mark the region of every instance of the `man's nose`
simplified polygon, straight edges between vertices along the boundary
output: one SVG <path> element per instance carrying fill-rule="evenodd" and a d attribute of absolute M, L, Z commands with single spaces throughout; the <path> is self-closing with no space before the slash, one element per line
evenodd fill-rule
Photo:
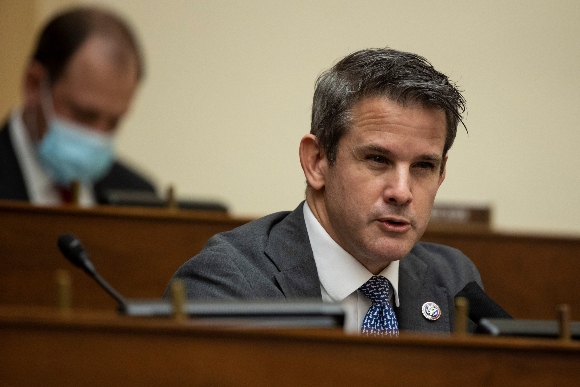
<path fill-rule="evenodd" d="M 389 174 L 386 188 L 384 192 L 384 200 L 388 203 L 395 205 L 405 205 L 412 201 L 411 182 L 411 177 L 408 168 L 399 168 L 394 170 Z"/>

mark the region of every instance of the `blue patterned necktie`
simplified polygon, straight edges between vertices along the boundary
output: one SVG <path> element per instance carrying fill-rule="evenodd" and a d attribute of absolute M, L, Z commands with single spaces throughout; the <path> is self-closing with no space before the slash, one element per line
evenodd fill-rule
<path fill-rule="evenodd" d="M 366 283 L 359 288 L 360 292 L 371 300 L 372 304 L 364 318 L 361 331 L 362 335 L 394 336 L 398 336 L 398 323 L 393 309 L 390 303 L 391 294 L 392 290 L 390 282 L 385 277 L 379 276 L 372 276 Z"/>

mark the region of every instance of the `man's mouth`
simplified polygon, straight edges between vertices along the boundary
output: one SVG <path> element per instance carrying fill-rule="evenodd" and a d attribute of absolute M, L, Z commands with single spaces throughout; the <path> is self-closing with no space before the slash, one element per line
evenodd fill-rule
<path fill-rule="evenodd" d="M 383 228 L 390 232 L 404 233 L 411 229 L 411 223 L 406 219 L 398 217 L 388 217 L 379 219 L 379 221 L 383 226 Z"/>

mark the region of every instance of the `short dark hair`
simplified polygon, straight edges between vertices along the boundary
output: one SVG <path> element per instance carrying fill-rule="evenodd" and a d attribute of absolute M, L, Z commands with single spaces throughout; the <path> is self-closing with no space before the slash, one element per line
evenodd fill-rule
<path fill-rule="evenodd" d="M 103 8 L 87 6 L 71 8 L 58 14 L 47 23 L 41 32 L 31 59 L 39 62 L 47 69 L 50 82 L 54 83 L 63 73 L 71 58 L 87 39 L 96 35 L 109 38 L 120 44 L 122 48 L 134 56 L 137 68 L 137 81 L 143 77 L 143 66 L 140 48 L 132 30 L 127 23 L 114 13 Z"/>
<path fill-rule="evenodd" d="M 318 77 L 316 84 L 312 109 L 311 134 L 316 136 L 330 163 L 334 163 L 340 138 L 344 135 L 351 123 L 351 109 L 356 102 L 368 97 L 383 96 L 403 105 L 410 103 L 417 103 L 428 108 L 442 109 L 446 116 L 447 132 L 443 155 L 450 149 L 455 139 L 459 122 L 465 127 L 462 118 L 465 108 L 465 99 L 453 83 L 443 74 L 435 70 L 426 59 L 416 54 L 386 48 L 361 50 L 348 55 Z"/>

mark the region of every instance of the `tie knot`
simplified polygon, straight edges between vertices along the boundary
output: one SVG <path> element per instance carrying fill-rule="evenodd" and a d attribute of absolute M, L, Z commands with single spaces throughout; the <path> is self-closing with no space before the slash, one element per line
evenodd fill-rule
<path fill-rule="evenodd" d="M 62 202 L 68 204 L 73 203 L 73 191 L 70 186 L 65 186 L 57 184 L 55 184 L 55 187 L 57 191 L 60 195 Z"/>
<path fill-rule="evenodd" d="M 391 292 L 391 285 L 388 279 L 384 277 L 380 276 L 372 276 L 368 281 L 359 288 L 362 294 L 363 294 L 371 300 L 372 304 L 385 304 L 390 302 Z"/>

